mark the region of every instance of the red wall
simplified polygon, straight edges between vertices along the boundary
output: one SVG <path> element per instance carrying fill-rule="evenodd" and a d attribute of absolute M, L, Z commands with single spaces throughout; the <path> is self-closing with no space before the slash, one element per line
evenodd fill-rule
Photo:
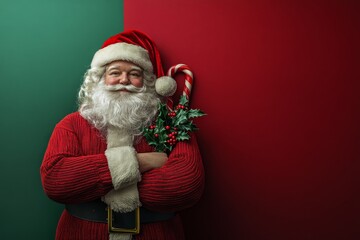
<path fill-rule="evenodd" d="M 360 139 L 360 101 L 359 96 L 360 44 L 360 9 L 358 1 L 272 1 L 259 0 L 249 1 L 224 0 L 220 1 L 204 0 L 133 0 L 124 2 L 125 29 L 135 28 L 145 31 L 158 43 L 166 67 L 178 63 L 187 63 L 193 70 L 196 76 L 191 105 L 207 112 L 208 116 L 197 122 L 200 128 L 198 136 L 206 172 L 206 188 L 201 202 L 183 214 L 188 239 L 278 239 L 360 239 Z"/>

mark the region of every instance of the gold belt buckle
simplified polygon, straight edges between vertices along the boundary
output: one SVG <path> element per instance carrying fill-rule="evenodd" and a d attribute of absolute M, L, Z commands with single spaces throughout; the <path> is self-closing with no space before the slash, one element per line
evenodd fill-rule
<path fill-rule="evenodd" d="M 119 228 L 113 227 L 113 219 L 112 215 L 113 211 L 109 205 L 108 207 L 108 219 L 107 217 L 108 225 L 108 231 L 111 233 L 124 233 L 139 234 L 140 232 L 140 209 L 139 207 L 135 209 L 135 228 L 129 228 L 131 229 L 125 228 Z"/>

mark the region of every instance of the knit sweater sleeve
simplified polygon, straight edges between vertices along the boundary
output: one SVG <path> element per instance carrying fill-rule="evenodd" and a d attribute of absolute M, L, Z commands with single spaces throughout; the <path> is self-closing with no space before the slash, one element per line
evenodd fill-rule
<path fill-rule="evenodd" d="M 170 154 L 166 163 L 160 168 L 154 169 L 143 174 L 142 180 L 138 185 L 140 195 L 140 199 L 143 205 L 150 210 L 166 212 L 176 212 L 187 208 L 195 204 L 200 198 L 202 194 L 204 186 L 204 173 L 202 161 L 195 136 L 192 133 L 190 141 L 179 142 Z"/>
<path fill-rule="evenodd" d="M 53 132 L 48 144 L 41 167 L 40 166 L 42 184 L 45 192 L 50 198 L 58 202 L 65 203 L 78 203 L 96 199 L 104 195 L 113 188 L 112 182 L 105 154 L 98 151 L 101 147 L 99 144 L 85 143 L 79 140 L 80 137 L 78 133 L 79 129 L 84 129 L 85 122 L 75 117 L 68 117 L 58 123 Z"/>

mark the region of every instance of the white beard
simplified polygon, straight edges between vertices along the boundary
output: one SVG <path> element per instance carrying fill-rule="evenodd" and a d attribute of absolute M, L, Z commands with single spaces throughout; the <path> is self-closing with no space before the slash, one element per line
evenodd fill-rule
<path fill-rule="evenodd" d="M 145 85 L 141 88 L 137 88 L 131 85 L 126 86 L 122 85 L 106 86 L 102 80 L 94 89 L 91 102 L 81 106 L 79 110 L 81 115 L 101 131 L 105 131 L 109 127 L 113 127 L 123 129 L 131 135 L 139 135 L 144 127 L 150 124 L 156 114 L 158 107 L 159 99 L 154 92 L 148 91 Z M 120 89 L 126 89 L 130 92 L 117 91 Z"/>
<path fill-rule="evenodd" d="M 127 147 L 132 146 L 133 142 L 133 137 L 141 134 L 143 128 L 151 123 L 156 114 L 160 100 L 156 95 L 155 91 L 151 89 L 147 89 L 145 85 L 141 88 L 137 88 L 131 85 L 127 86 L 120 85 L 110 86 L 105 85 L 102 80 L 94 89 L 90 100 L 80 106 L 80 114 L 98 129 L 107 135 L 108 150 L 112 148 Z M 131 211 L 141 205 L 138 194 L 137 184 L 136 183 L 125 188 L 115 190 L 114 188 L 101 199 L 110 206 L 114 211 L 121 212 L 126 212 Z M 131 234 L 117 234 L 111 233 L 109 236 L 110 240 L 128 240 L 132 239 Z M 119 92 L 118 89 L 126 89 L 130 92 Z M 129 169 L 134 172 L 137 169 Z"/>

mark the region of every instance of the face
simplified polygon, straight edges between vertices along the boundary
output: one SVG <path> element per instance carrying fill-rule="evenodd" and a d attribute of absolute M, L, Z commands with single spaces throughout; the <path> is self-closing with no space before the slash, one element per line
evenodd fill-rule
<path fill-rule="evenodd" d="M 132 85 L 139 88 L 143 86 L 143 71 L 141 68 L 134 64 L 126 61 L 118 60 L 120 61 L 115 61 L 111 63 L 106 67 L 105 76 L 105 84 L 108 85 L 115 85 L 119 84 L 126 85 Z"/>

